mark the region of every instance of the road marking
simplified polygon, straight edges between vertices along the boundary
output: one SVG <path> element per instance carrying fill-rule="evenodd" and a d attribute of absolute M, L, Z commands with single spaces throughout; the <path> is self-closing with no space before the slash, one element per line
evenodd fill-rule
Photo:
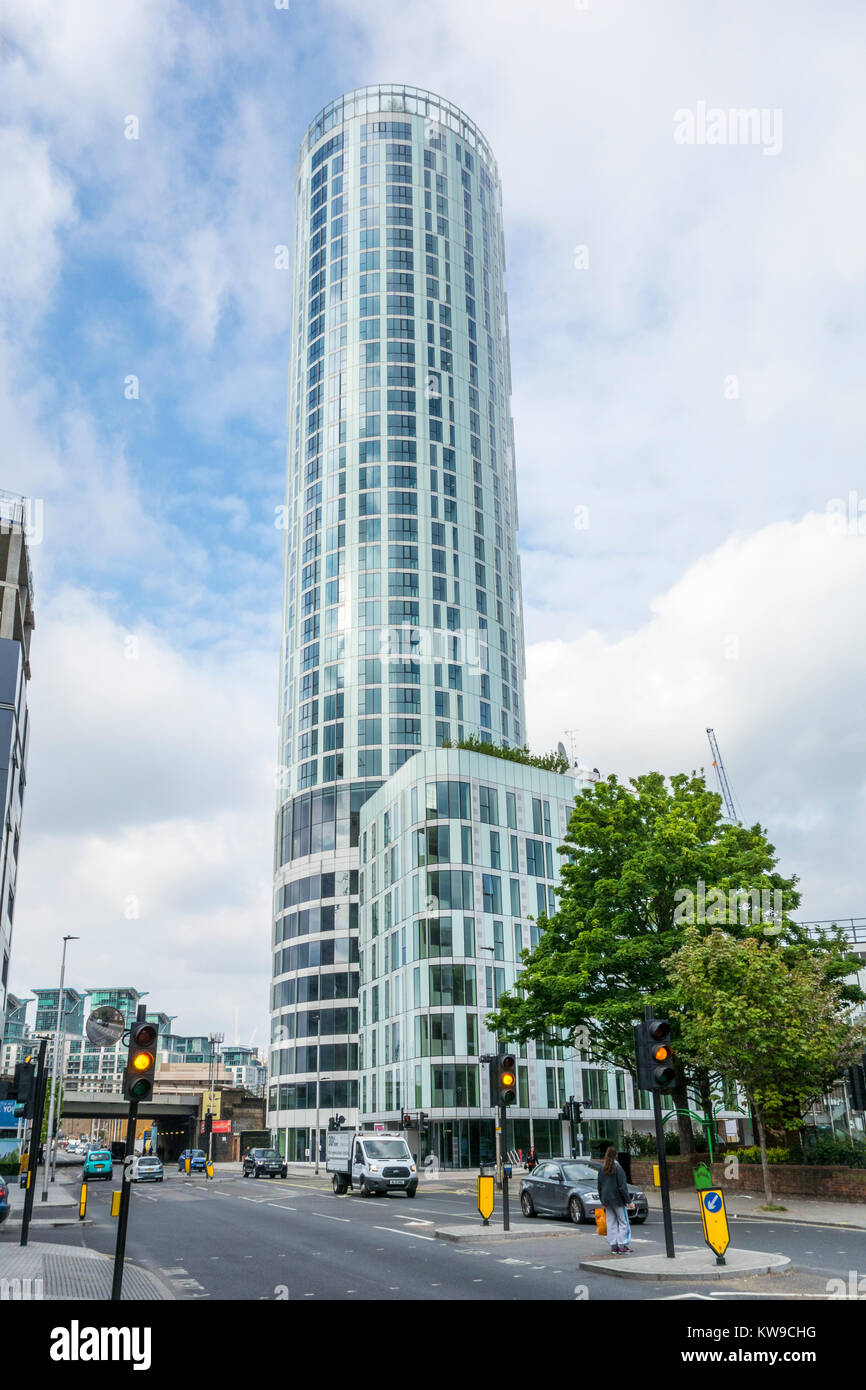
<path fill-rule="evenodd" d="M 296 1212 L 297 1208 L 283 1204 L 277 1203 L 268 1203 L 273 1207 L 274 1207 L 291 1211 Z"/>
<path fill-rule="evenodd" d="M 385 1230 L 391 1233 L 430 1241 L 434 1241 L 436 1238 L 409 1231 L 399 1230 L 395 1228 L 376 1226 L 375 1229 Z"/>
<path fill-rule="evenodd" d="M 344 1218 L 327 1214 L 315 1212 L 312 1212 L 311 1215 L 322 1217 L 324 1219 L 329 1219 L 343 1222 L 350 1224 L 349 1218 Z"/>

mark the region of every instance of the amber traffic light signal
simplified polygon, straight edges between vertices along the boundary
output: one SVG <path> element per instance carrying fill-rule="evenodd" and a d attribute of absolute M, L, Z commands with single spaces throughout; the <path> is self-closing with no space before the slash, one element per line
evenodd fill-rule
<path fill-rule="evenodd" d="M 123 1079 L 123 1094 L 125 1098 L 141 1102 L 149 1100 L 153 1093 L 156 1058 L 157 1027 L 149 1021 L 134 1022 L 130 1028 L 130 1040 L 126 1067 Z"/>
<path fill-rule="evenodd" d="M 490 1060 L 490 1085 L 491 1105 L 496 1107 L 514 1105 L 517 1100 L 517 1070 L 516 1057 L 511 1054 L 500 1054 Z"/>
<path fill-rule="evenodd" d="M 634 1030 L 638 1083 L 641 1088 L 648 1090 L 672 1091 L 676 1078 L 670 1039 L 671 1028 L 668 1020 L 650 1019 L 637 1024 Z"/>

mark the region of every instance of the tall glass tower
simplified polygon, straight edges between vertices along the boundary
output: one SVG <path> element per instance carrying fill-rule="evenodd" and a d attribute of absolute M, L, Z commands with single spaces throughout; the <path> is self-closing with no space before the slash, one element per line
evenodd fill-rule
<path fill-rule="evenodd" d="M 285 591 L 280 713 L 281 756 L 275 850 L 270 1121 L 290 1159 L 307 1157 L 320 1117 L 339 1111 L 350 1123 L 358 1116 L 358 945 L 359 831 L 362 805 L 415 754 L 473 734 L 496 743 L 523 744 L 524 637 L 522 623 L 500 182 L 492 151 L 475 124 L 451 102 L 411 86 L 379 86 L 353 91 L 330 104 L 311 122 L 297 161 L 285 539 Z"/>

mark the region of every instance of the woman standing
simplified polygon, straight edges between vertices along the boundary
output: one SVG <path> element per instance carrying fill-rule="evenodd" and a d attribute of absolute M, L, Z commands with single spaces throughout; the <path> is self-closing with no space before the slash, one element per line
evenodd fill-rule
<path fill-rule="evenodd" d="M 628 1218 L 628 1209 L 631 1204 L 624 1170 L 616 1160 L 616 1151 L 612 1145 L 606 1149 L 598 1185 L 599 1197 L 605 1210 L 606 1217 L 607 1235 L 612 1254 L 625 1254 L 629 1252 L 630 1232 L 630 1224 Z"/>

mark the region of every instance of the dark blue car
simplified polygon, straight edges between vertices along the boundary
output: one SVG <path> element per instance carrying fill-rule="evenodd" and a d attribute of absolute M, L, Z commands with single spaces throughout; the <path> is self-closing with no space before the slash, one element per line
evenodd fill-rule
<path fill-rule="evenodd" d="M 8 1186 L 1 1174 L 0 1177 L 0 1224 L 9 1216 L 10 1207 Z"/>
<path fill-rule="evenodd" d="M 207 1159 L 205 1152 L 200 1149 L 186 1149 L 181 1154 L 178 1161 L 178 1172 L 185 1172 L 185 1161 L 188 1156 L 190 1159 L 190 1172 L 200 1171 L 204 1171 L 206 1167 Z"/>

